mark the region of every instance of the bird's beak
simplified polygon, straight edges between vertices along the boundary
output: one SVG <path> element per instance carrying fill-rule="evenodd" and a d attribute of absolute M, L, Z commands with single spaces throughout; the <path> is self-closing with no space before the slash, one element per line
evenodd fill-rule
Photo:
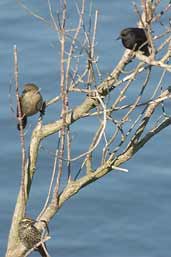
<path fill-rule="evenodd" d="M 30 223 L 33 225 L 38 221 L 34 220 Z"/>
<path fill-rule="evenodd" d="M 120 36 L 116 38 L 116 40 L 120 40 L 121 38 L 121 36 Z"/>
<path fill-rule="evenodd" d="M 40 88 L 34 92 L 34 95 L 39 94 L 41 90 Z"/>

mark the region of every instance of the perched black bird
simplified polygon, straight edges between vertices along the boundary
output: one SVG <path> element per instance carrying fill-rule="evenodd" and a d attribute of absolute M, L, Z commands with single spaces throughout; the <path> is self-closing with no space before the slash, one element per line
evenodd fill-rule
<path fill-rule="evenodd" d="M 19 222 L 18 235 L 20 240 L 23 244 L 28 250 L 32 248 L 41 241 L 41 232 L 33 225 L 37 222 L 36 221 L 30 218 L 26 217 Z M 39 251 L 40 255 L 43 257 L 47 257 L 47 255 L 44 249 L 44 247 L 46 248 L 46 247 L 45 243 L 42 243 L 36 248 L 35 247 L 35 251 Z M 45 246 L 43 247 L 42 244 Z"/>
<path fill-rule="evenodd" d="M 124 46 L 124 47 L 135 51 L 139 50 L 143 52 L 146 56 L 148 56 L 150 55 L 148 47 L 149 47 L 149 45 L 144 29 L 140 28 L 127 28 L 122 30 L 118 39 L 121 39 Z"/>
<path fill-rule="evenodd" d="M 34 84 L 33 83 L 29 83 L 24 85 L 24 89 L 21 96 L 20 97 L 20 103 L 22 122 L 23 127 L 24 129 L 27 123 L 27 117 L 30 116 L 31 116 L 39 112 L 43 113 L 45 108 L 45 102 L 43 102 L 43 99 L 40 93 L 40 91 L 38 87 Z M 17 126 L 20 131 L 20 126 L 19 122 Z M 17 111 L 17 117 L 19 117 L 18 110 Z"/>

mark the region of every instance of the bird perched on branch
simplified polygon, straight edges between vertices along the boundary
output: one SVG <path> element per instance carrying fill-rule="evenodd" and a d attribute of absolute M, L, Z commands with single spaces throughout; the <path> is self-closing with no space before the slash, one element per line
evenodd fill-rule
<path fill-rule="evenodd" d="M 27 123 L 27 117 L 30 116 L 31 116 L 39 112 L 42 114 L 44 114 L 45 108 L 45 102 L 43 102 L 43 99 L 40 93 L 40 89 L 34 84 L 33 83 L 29 83 L 24 85 L 24 89 L 19 99 L 20 102 L 21 118 L 23 129 L 24 129 Z M 19 118 L 19 111 L 17 107 L 17 118 Z M 19 121 L 17 126 L 20 131 L 20 124 Z"/>
<path fill-rule="evenodd" d="M 139 50 L 143 52 L 144 55 L 149 56 L 150 54 L 148 47 L 150 46 L 148 42 L 148 40 L 144 29 L 140 28 L 126 28 L 121 31 L 120 36 L 116 39 L 121 39 L 124 46 L 124 47 L 135 51 Z"/>
<path fill-rule="evenodd" d="M 41 242 L 41 233 L 35 226 L 36 221 L 30 218 L 26 217 L 19 222 L 18 233 L 18 235 L 20 240 L 23 244 L 28 250 L 35 247 L 39 242 Z M 45 243 L 41 243 L 41 244 L 35 248 L 35 251 L 39 251 L 39 252 L 42 257 L 46 257 L 48 256 L 45 250 L 43 249 L 47 247 L 46 246 Z"/>

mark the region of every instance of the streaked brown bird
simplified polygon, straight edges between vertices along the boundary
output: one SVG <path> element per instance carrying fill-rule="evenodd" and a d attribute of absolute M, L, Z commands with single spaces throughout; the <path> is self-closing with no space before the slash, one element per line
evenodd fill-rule
<path fill-rule="evenodd" d="M 144 30 L 145 29 L 139 28 L 126 28 L 121 31 L 120 36 L 116 39 L 121 39 L 123 44 L 125 48 L 130 49 L 135 51 L 139 50 L 143 52 L 144 55 L 148 56 L 150 55 L 149 48 L 148 50 L 149 45 L 146 34 Z"/>
<path fill-rule="evenodd" d="M 24 89 L 21 96 L 20 97 L 20 102 L 21 114 L 21 118 L 23 129 L 26 127 L 27 121 L 27 117 L 30 116 L 31 116 L 39 112 L 43 114 L 45 109 L 45 102 L 43 102 L 43 99 L 40 93 L 40 89 L 34 84 L 33 83 L 29 83 L 24 85 Z M 20 126 L 19 121 L 17 127 L 20 131 Z M 17 117 L 19 117 L 19 114 L 17 109 Z"/>
<path fill-rule="evenodd" d="M 18 235 L 20 240 L 22 243 L 28 250 L 35 247 L 36 243 L 37 245 L 41 240 L 41 233 L 35 226 L 36 221 L 30 218 L 26 217 L 24 217 L 19 223 L 18 231 Z M 37 248 L 35 248 L 35 251 L 39 251 L 40 255 L 43 257 L 47 257 L 47 255 L 44 249 L 45 246 L 46 249 L 46 247 L 45 243 L 41 243 Z M 44 247 L 43 246 L 44 244 Z"/>

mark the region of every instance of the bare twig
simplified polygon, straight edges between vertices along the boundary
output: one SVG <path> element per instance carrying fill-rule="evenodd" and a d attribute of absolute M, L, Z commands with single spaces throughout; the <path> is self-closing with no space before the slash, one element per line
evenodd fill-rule
<path fill-rule="evenodd" d="M 22 156 L 21 179 L 21 186 L 22 196 L 23 208 L 25 208 L 25 203 L 26 199 L 25 192 L 25 184 L 26 160 L 25 142 L 24 137 L 24 133 L 22 121 L 22 115 L 20 102 L 19 89 L 18 71 L 18 63 L 17 48 L 18 47 L 14 46 L 14 72 L 15 78 L 16 92 L 17 106 L 17 110 L 18 114 L 17 114 L 19 122 L 20 130 L 20 136 L 21 148 Z"/>
<path fill-rule="evenodd" d="M 62 127 L 60 133 L 59 132 L 60 138 L 59 154 L 58 167 L 58 174 L 55 187 L 54 190 L 54 199 L 56 199 L 56 203 L 58 206 L 58 197 L 60 184 L 60 180 L 62 175 L 63 167 L 63 158 L 64 152 L 65 134 L 66 114 L 66 109 L 67 107 L 66 100 L 65 82 L 65 38 L 65 28 L 66 20 L 67 4 L 66 0 L 64 0 L 63 5 L 63 13 L 62 17 L 60 34 L 61 52 L 61 80 L 60 84 L 62 101 Z"/>

